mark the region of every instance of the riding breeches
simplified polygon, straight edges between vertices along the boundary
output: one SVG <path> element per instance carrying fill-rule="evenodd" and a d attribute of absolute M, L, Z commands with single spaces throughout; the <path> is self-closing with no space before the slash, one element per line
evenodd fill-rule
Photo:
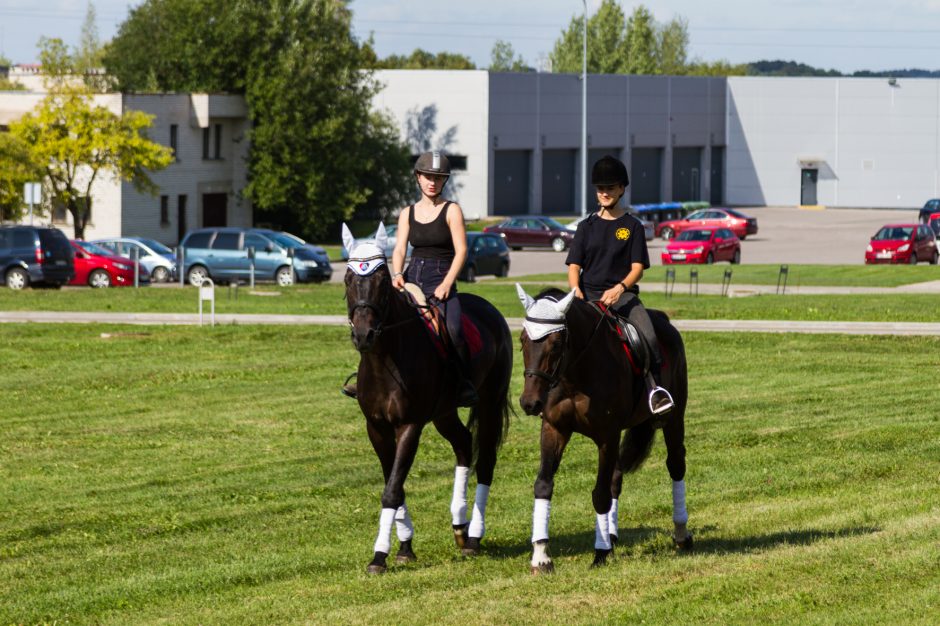
<path fill-rule="evenodd" d="M 443 281 L 452 265 L 449 261 L 413 257 L 405 272 L 406 281 L 418 285 L 425 296 L 430 302 L 435 290 Z M 449 296 L 444 302 L 435 302 L 445 317 L 448 334 L 455 345 L 461 350 L 464 343 L 461 320 L 462 314 L 460 302 L 457 297 L 457 287 L 455 283 L 451 288 Z"/>
<path fill-rule="evenodd" d="M 625 318 L 634 326 L 650 348 L 651 370 L 658 371 L 662 364 L 662 358 L 657 337 L 651 320 L 647 311 L 636 294 L 628 291 L 624 293 L 612 307 L 619 315 Z M 602 292 L 585 292 L 585 297 L 593 302 L 600 299 Z"/>

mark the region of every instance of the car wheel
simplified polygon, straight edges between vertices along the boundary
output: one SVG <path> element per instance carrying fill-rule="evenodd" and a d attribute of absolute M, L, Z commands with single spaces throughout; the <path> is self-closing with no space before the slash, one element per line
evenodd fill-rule
<path fill-rule="evenodd" d="M 673 229 L 669 227 L 666 227 L 661 230 L 660 237 L 665 240 L 669 240 L 674 237 L 675 233 Z"/>
<path fill-rule="evenodd" d="M 940 252 L 939 252 L 935 250 L 931 258 L 931 259 L 930 263 L 934 265 L 938 265 L 938 260 L 940 260 Z"/>
<path fill-rule="evenodd" d="M 746 239 L 747 237 L 747 235 L 745 234 L 743 234 L 739 236 L 739 239 L 742 241 Z"/>
<path fill-rule="evenodd" d="M 496 277 L 507 277 L 509 272 L 509 263 L 504 261 L 500 266 L 496 273 Z"/>
<path fill-rule="evenodd" d="M 705 262 L 707 264 L 713 264 L 714 260 L 713 253 L 709 252 L 706 257 Z"/>
<path fill-rule="evenodd" d="M 560 237 L 556 237 L 556 238 L 552 240 L 551 244 L 552 248 L 555 252 L 561 252 L 565 250 L 566 246 L 564 239 Z"/>
<path fill-rule="evenodd" d="M 111 278 L 107 271 L 100 269 L 96 269 L 90 273 L 88 280 L 88 285 L 93 288 L 106 288 L 111 286 Z"/>
<path fill-rule="evenodd" d="M 918 261 L 916 253 L 912 253 L 909 259 L 909 263 L 912 265 L 917 265 Z"/>
<path fill-rule="evenodd" d="M 465 270 L 465 282 L 472 283 L 476 282 L 476 275 L 474 266 L 470 265 Z"/>
<path fill-rule="evenodd" d="M 294 284 L 294 278 L 290 267 L 286 266 L 282 266 L 277 271 L 275 275 L 276 282 L 280 286 L 290 286 Z"/>
<path fill-rule="evenodd" d="M 740 262 L 741 254 L 740 249 L 736 250 L 735 251 L 733 257 L 731 261 L 732 264 L 739 264 Z"/>
<path fill-rule="evenodd" d="M 187 281 L 190 285 L 198 287 L 209 277 L 208 271 L 204 266 L 198 265 L 194 265 L 187 271 Z"/>
<path fill-rule="evenodd" d="M 522 247 L 520 246 L 512 246 L 511 249 L 515 251 L 517 251 L 522 250 Z"/>
<path fill-rule="evenodd" d="M 5 280 L 7 287 L 13 290 L 19 290 L 24 288 L 29 285 L 29 280 L 28 273 L 21 268 L 11 268 L 6 275 Z"/>
<path fill-rule="evenodd" d="M 168 282 L 169 278 L 169 273 L 166 268 L 162 267 L 155 267 L 151 275 L 151 280 L 154 282 Z"/>

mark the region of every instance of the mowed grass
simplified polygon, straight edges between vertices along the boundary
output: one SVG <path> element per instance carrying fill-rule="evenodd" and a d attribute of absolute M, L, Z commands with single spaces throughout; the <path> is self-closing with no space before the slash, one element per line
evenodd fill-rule
<path fill-rule="evenodd" d="M 738 319 L 836 321 L 939 322 L 937 295 L 904 293 L 833 295 L 768 295 L 734 298 L 689 294 L 688 285 L 678 282 L 673 297 L 666 298 L 661 288 L 645 287 L 640 296 L 647 307 L 663 309 L 677 319 Z M 97 290 L 87 289 L 0 291 L 0 311 L 89 311 L 135 313 L 182 313 L 195 314 L 198 310 L 198 291 L 193 287 L 121 289 Z M 245 287 L 239 288 L 237 296 L 224 285 L 216 290 L 216 313 L 224 314 L 346 315 L 343 284 L 323 284 L 282 288 L 266 285 L 252 291 Z M 459 283 L 459 291 L 478 294 L 490 301 L 507 317 L 521 317 L 523 313 L 514 283 L 486 281 L 472 284 Z M 526 277 L 524 288 L 533 296 L 546 286 L 560 287 L 565 283 L 544 281 Z M 208 302 L 203 306 L 208 313 Z"/>
<path fill-rule="evenodd" d="M 671 546 L 671 497 L 660 435 L 644 468 L 625 479 L 620 518 L 622 544 L 611 566 L 591 571 L 594 514 L 590 502 L 596 462 L 595 446 L 579 436 L 572 440 L 557 478 L 550 522 L 557 574 L 540 578 L 529 575 L 532 487 L 538 464 L 538 421 L 516 415 L 500 455 L 489 507 L 484 555 L 462 559 L 453 545 L 449 509 L 454 460 L 449 447 L 433 428 L 427 428 L 406 487 L 416 530 L 417 562 L 376 578 L 365 574 L 377 527 L 382 479 L 357 404 L 339 395 L 338 385 L 358 361 L 345 329 L 316 327 L 151 327 L 63 325 L 1 325 L 0 334 L 5 393 L 0 425 L 0 623 L 210 624 L 303 623 L 513 624 L 682 623 L 935 623 L 940 603 L 940 454 L 935 394 L 940 338 L 686 333 L 692 387 L 686 425 L 688 505 L 695 552 L 678 555 Z M 521 390 L 521 359 L 517 351 L 511 398 L 514 406 Z"/>

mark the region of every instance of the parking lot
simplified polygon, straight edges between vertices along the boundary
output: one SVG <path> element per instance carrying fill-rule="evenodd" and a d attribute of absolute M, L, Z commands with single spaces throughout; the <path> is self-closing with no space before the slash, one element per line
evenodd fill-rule
<path fill-rule="evenodd" d="M 758 218 L 759 232 L 742 242 L 742 264 L 863 264 L 865 249 L 871 236 L 883 225 L 889 223 L 913 223 L 917 221 L 918 209 L 891 210 L 881 209 L 836 209 L 808 210 L 791 207 L 740 208 L 741 213 Z M 564 261 L 567 254 L 546 250 L 512 251 L 510 276 L 516 276 L 567 271 Z M 660 265 L 660 254 L 667 243 L 661 239 L 654 239 L 648 243 L 652 265 Z M 344 274 L 344 263 L 335 263 L 331 282 L 342 282 Z"/>

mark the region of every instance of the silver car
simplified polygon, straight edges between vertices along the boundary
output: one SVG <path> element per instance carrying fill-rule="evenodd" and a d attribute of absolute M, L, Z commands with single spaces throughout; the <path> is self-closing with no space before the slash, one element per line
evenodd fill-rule
<path fill-rule="evenodd" d="M 140 262 L 149 272 L 153 282 L 167 282 L 174 279 L 176 275 L 176 258 L 174 252 L 168 247 L 163 244 L 152 239 L 140 237 L 117 237 L 93 240 L 92 243 L 99 245 L 118 255 L 134 259 L 136 253 Z"/>

